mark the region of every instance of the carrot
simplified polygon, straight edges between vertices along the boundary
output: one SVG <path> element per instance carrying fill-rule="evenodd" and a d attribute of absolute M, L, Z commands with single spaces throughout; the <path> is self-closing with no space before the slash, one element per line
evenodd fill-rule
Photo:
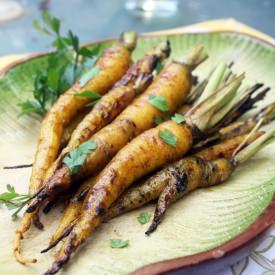
<path fill-rule="evenodd" d="M 192 150 L 193 155 L 209 161 L 219 158 L 230 158 L 236 148 L 240 145 L 247 135 L 241 135 L 247 133 L 253 129 L 261 120 L 263 125 L 266 124 L 275 119 L 274 110 L 275 103 L 271 103 L 271 104 L 263 108 L 250 118 L 244 121 L 234 123 L 219 130 L 218 134 L 214 135 L 215 139 L 209 138 L 208 141 L 215 141 L 213 146 L 209 147 L 201 146 Z M 149 202 L 158 198 L 161 192 L 166 185 L 169 178 L 164 176 L 161 170 L 159 173 L 149 179 L 126 191 L 111 207 L 104 218 L 107 220 L 120 215 L 130 210 L 140 207 Z M 254 141 L 262 132 L 256 132 L 247 141 L 247 145 Z M 210 142 L 206 143 L 209 146 Z"/>
<path fill-rule="evenodd" d="M 124 109 L 130 104 L 136 95 L 143 92 L 152 81 L 153 77 L 152 73 L 158 63 L 168 56 L 170 53 L 170 46 L 168 40 L 167 42 L 161 43 L 150 51 L 141 59 L 131 66 L 124 76 L 120 79 L 108 93 L 102 97 L 89 114 L 86 115 L 73 132 L 68 144 L 63 150 L 53 165 L 57 168 L 70 150 L 78 146 L 85 141 L 86 141 L 94 134 L 109 123 Z M 51 174 L 54 173 L 56 169 L 51 169 Z M 51 176 L 48 172 L 47 179 Z"/>
<path fill-rule="evenodd" d="M 169 168 L 165 168 L 157 173 L 146 180 L 144 180 L 136 184 L 138 185 L 132 187 L 124 192 L 114 203 L 109 209 L 104 218 L 106 221 L 120 215 L 131 210 L 138 208 L 158 198 L 166 185 L 169 181 L 170 175 L 169 173 L 163 173 Z M 226 140 L 225 140 L 220 143 L 204 149 L 191 156 L 196 156 L 204 159 L 209 161 L 214 160 L 220 158 L 227 158 L 231 157 L 235 149 L 243 142 L 247 135 L 242 135 Z M 257 139 L 263 132 L 256 132 L 249 139 L 247 142 L 247 145 Z"/>
<path fill-rule="evenodd" d="M 206 58 L 202 48 L 200 47 L 193 50 L 187 60 L 187 64 L 174 61 L 167 65 L 163 69 L 146 91 L 121 113 L 113 122 L 102 129 L 89 140 L 94 142 L 98 146 L 93 151 L 89 153 L 84 163 L 81 167 L 78 172 L 74 174 L 64 162 L 60 167 L 47 181 L 34 198 L 27 209 L 27 212 L 32 213 L 47 198 L 52 199 L 59 193 L 69 188 L 73 182 L 80 179 L 94 174 L 101 170 L 120 149 L 132 139 L 140 133 L 154 126 L 154 122 L 156 118 L 164 114 L 172 114 L 182 103 L 189 92 L 191 87 L 191 75 L 190 70 L 200 63 Z M 152 105 L 149 100 L 153 98 L 161 99 L 166 102 L 165 109 L 160 109 Z"/>
<path fill-rule="evenodd" d="M 59 150 L 62 136 L 64 129 L 73 119 L 86 105 L 91 100 L 87 98 L 72 96 L 85 90 L 91 90 L 100 94 L 106 93 L 111 86 L 126 72 L 131 62 L 131 52 L 135 46 L 136 37 L 131 33 L 124 34 L 119 43 L 115 44 L 106 50 L 99 59 L 94 67 L 100 71 L 97 75 L 82 86 L 79 79 L 65 94 L 61 95 L 51 109 L 49 110 L 41 124 L 37 148 L 35 158 L 33 165 L 29 188 L 29 193 L 33 194 L 37 192 L 43 183 L 47 171 L 50 166 L 56 157 Z M 20 240 L 23 239 L 23 235 L 29 228 L 33 219 L 35 212 L 25 214 L 17 231 L 14 246 L 14 254 L 17 260 L 22 263 L 35 262 L 35 259 L 27 259 L 21 256 L 20 251 Z"/>
<path fill-rule="evenodd" d="M 95 181 L 93 180 L 88 180 L 83 183 L 79 188 L 76 193 L 71 200 L 69 204 L 66 208 L 62 218 L 59 226 L 52 238 L 49 246 L 48 250 L 57 244 L 64 236 L 68 232 L 67 227 L 69 227 L 72 222 L 79 216 L 84 199 L 88 191 L 92 186 Z M 188 104 L 183 104 L 177 111 L 177 113 L 183 114 L 190 109 L 191 109 L 192 105 L 198 98 L 207 84 L 207 79 L 205 79 L 191 90 L 190 94 L 187 97 Z"/>
<path fill-rule="evenodd" d="M 253 142 L 245 149 L 238 152 L 238 154 L 233 154 L 233 156 L 228 158 L 221 158 L 211 161 L 206 160 L 200 157 L 188 157 L 183 159 L 168 167 L 162 171 L 162 176 L 169 175 L 168 183 L 164 188 L 158 200 L 153 220 L 149 228 L 145 234 L 150 235 L 158 226 L 163 218 L 166 211 L 170 204 L 178 200 L 190 192 L 201 187 L 206 187 L 220 184 L 229 178 L 238 165 L 246 161 L 254 155 L 259 150 L 273 139 L 274 140 L 275 129 L 273 129 L 264 134 Z"/>
<path fill-rule="evenodd" d="M 52 266 L 46 274 L 53 274 L 60 270 L 69 259 L 71 255 L 87 238 L 101 222 L 102 219 L 110 206 L 122 193 L 126 189 L 135 181 L 166 164 L 170 163 L 177 160 L 189 151 L 194 141 L 200 138 L 202 133 L 211 131 L 216 125 L 211 123 L 211 118 L 218 115 L 221 119 L 215 123 L 218 123 L 225 118 L 227 114 L 224 111 L 232 101 L 243 79 L 243 75 L 239 77 L 233 77 L 232 81 L 216 92 L 211 94 L 207 99 L 192 108 L 186 115 L 186 121 L 182 124 L 178 124 L 173 121 L 168 121 L 161 124 L 157 127 L 146 131 L 134 139 L 118 152 L 105 168 L 101 171 L 93 188 L 89 191 L 84 209 L 81 216 L 68 235 L 57 256 Z M 229 115 L 231 110 L 228 110 Z"/>

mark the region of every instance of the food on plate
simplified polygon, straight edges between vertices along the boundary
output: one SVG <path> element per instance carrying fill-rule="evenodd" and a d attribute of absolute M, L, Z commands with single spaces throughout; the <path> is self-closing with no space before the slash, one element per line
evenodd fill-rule
<path fill-rule="evenodd" d="M 158 127 L 148 130 L 141 134 L 121 149 L 103 170 L 99 174 L 93 187 L 89 192 L 83 209 L 85 209 L 71 230 L 57 255 L 52 267 L 48 270 L 46 274 L 54 274 L 64 266 L 69 260 L 71 255 L 90 235 L 101 222 L 105 214 L 111 205 L 133 182 L 164 165 L 177 160 L 187 153 L 191 148 L 193 143 L 202 137 L 203 133 L 210 132 L 222 121 L 226 120 L 240 108 L 242 108 L 241 102 L 235 102 L 237 91 L 245 77 L 241 75 L 239 76 L 234 76 L 220 88 L 216 91 L 208 90 L 209 95 L 203 102 L 196 104 L 192 109 L 187 112 L 183 123 L 178 123 L 172 120 L 162 123 Z M 246 97 L 243 97 L 243 102 L 245 102 Z"/>
<path fill-rule="evenodd" d="M 58 170 L 48 179 L 33 199 L 26 211 L 29 213 L 35 212 L 38 206 L 42 204 L 47 198 L 51 199 L 56 196 L 60 192 L 69 188 L 72 182 L 96 173 L 106 165 L 115 154 L 133 138 L 144 131 L 154 126 L 155 119 L 165 114 L 172 114 L 182 103 L 190 91 L 192 83 L 191 70 L 205 60 L 206 55 L 202 47 L 197 47 L 191 51 L 183 61 L 184 62 L 173 61 L 165 66 L 152 83 L 143 94 L 136 99 L 110 124 L 105 127 L 95 134 L 88 142 L 96 144 L 95 148 L 87 153 L 82 166 L 77 163 L 79 169 L 73 171 L 76 165 L 70 165 L 66 164 L 66 160 L 72 161 L 71 151 L 64 159 L 62 164 Z"/>
<path fill-rule="evenodd" d="M 116 217 L 124 213 L 142 206 L 154 200 L 158 199 L 165 186 L 166 186 L 170 178 L 170 175 L 164 173 L 165 168 L 149 178 L 150 179 L 143 180 L 127 190 L 118 198 L 108 210 L 104 218 L 106 220 Z M 201 158 L 205 160 L 211 161 L 220 158 L 230 158 L 237 147 L 243 142 L 247 135 L 241 135 L 221 142 L 215 145 L 209 147 L 197 152 L 192 156 Z M 246 141 L 246 146 L 262 135 L 262 132 L 257 132 Z M 74 201 L 76 204 L 77 200 L 77 196 Z"/>
<path fill-rule="evenodd" d="M 245 77 L 245 73 L 235 74 L 234 69 L 240 65 L 221 61 L 213 68 L 207 68 L 207 62 L 193 72 L 207 57 L 203 46 L 194 47 L 184 58 L 180 58 L 180 50 L 176 45 L 173 36 L 171 43 L 164 38 L 154 40 L 154 47 L 142 56 L 137 52 L 133 53 L 134 63 L 131 57 L 133 50 L 141 46 L 134 32 L 123 33 L 117 42 L 108 41 L 86 48 L 81 48 L 77 37 L 70 31 L 67 37 L 59 34 L 59 20 L 46 14 L 44 18 L 45 27 L 38 25 L 39 29 L 49 31 L 55 40 L 57 52 L 46 57 L 48 65 L 44 72 L 37 72 L 34 82 L 33 99 L 27 98 L 21 105 L 21 114 L 35 113 L 42 115 L 48 112 L 41 124 L 37 149 L 30 183 L 29 194 L 18 194 L 11 185 L 7 185 L 7 192 L 0 194 L 0 203 L 10 208 L 16 209 L 12 217 L 16 216 L 21 209 L 27 209 L 16 233 L 14 252 L 16 259 L 23 264 L 36 261 L 21 256 L 21 241 L 32 222 L 39 228 L 44 227 L 40 221 L 40 209 L 46 214 L 59 203 L 66 207 L 59 225 L 46 249 L 42 253 L 59 244 L 58 251 L 51 267 L 45 274 L 54 274 L 60 270 L 100 224 L 131 210 L 142 206 L 152 201 L 157 201 L 154 216 L 148 229 L 145 233 L 149 236 L 164 219 L 165 214 L 171 204 L 198 188 L 216 185 L 227 180 L 238 166 L 250 158 L 264 146 L 274 140 L 275 130 L 259 130 L 259 128 L 275 119 L 275 103 L 271 103 L 252 115 L 240 118 L 255 107 L 256 103 L 264 99 L 270 88 L 261 83 L 250 85 Z M 38 102 L 52 87 L 48 82 L 54 78 L 58 83 L 48 101 L 37 109 L 28 110 L 28 104 Z M 129 240 L 110 239 L 110 248 L 123 248 L 128 246 Z M 53 74 L 53 65 L 61 61 L 66 54 L 68 58 L 60 74 Z M 61 83 L 66 69 L 73 69 L 70 82 Z M 143 214 L 137 220 L 142 224 L 150 222 L 150 215 Z M 96 58 L 94 53 L 106 50 Z M 163 62 L 172 52 L 172 58 Z M 86 73 L 88 61 L 92 64 Z M 206 68 L 209 73 L 202 76 Z M 145 37 L 141 41 L 145 41 L 149 38 Z M 209 63 L 215 60 L 210 58 Z"/>
<path fill-rule="evenodd" d="M 274 139 L 275 129 L 272 129 L 257 139 L 244 149 L 238 150 L 233 153 L 232 157 L 226 158 L 219 158 L 215 160 L 209 161 L 197 156 L 185 158 L 171 165 L 163 170 L 158 174 L 159 180 L 165 178 L 169 178 L 159 197 L 152 222 L 145 234 L 149 235 L 155 230 L 161 222 L 170 204 L 178 200 L 185 195 L 194 190 L 200 187 L 206 187 L 216 185 L 221 183 L 228 179 L 239 165 L 246 161 L 260 150 L 264 146 L 270 142 L 268 141 Z"/>
<path fill-rule="evenodd" d="M 74 96 L 86 90 L 90 90 L 100 94 L 105 94 L 117 80 L 119 80 L 129 67 L 131 62 L 131 51 L 135 48 L 136 40 L 136 35 L 132 33 L 125 33 L 120 37 L 119 41 L 115 43 L 104 52 L 99 58 L 94 67 L 84 75 L 86 79 L 80 78 L 67 92 L 60 96 L 56 102 L 48 112 L 43 120 L 41 124 L 37 147 L 30 180 L 29 189 L 29 194 L 35 194 L 41 187 L 45 178 L 48 169 L 57 156 L 60 148 L 61 139 L 64 129 L 72 120 L 91 100 L 91 98 Z M 35 261 L 32 259 L 25 259 L 20 253 L 20 241 L 23 237 L 23 235 L 29 228 L 34 217 L 37 217 L 37 211 L 30 213 L 26 213 L 19 226 L 16 233 L 16 238 L 14 246 L 14 253 L 18 261 L 23 263 Z"/>

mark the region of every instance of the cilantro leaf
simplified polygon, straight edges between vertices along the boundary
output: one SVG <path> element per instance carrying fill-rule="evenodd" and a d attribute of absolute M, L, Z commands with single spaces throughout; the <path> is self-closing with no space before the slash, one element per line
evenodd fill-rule
<path fill-rule="evenodd" d="M 164 112 L 169 110 L 169 108 L 166 98 L 162 97 L 163 96 L 149 95 L 149 103 L 161 111 L 163 111 Z"/>
<path fill-rule="evenodd" d="M 163 141 L 169 145 L 174 146 L 172 147 L 176 147 L 177 137 L 169 130 L 165 129 L 163 130 L 159 130 L 159 136 Z"/>
<path fill-rule="evenodd" d="M 95 92 L 88 90 L 86 90 L 80 93 L 75 94 L 75 96 L 85 97 L 93 99 L 100 99 L 101 97 L 101 95 Z"/>
<path fill-rule="evenodd" d="M 42 107 L 38 101 L 34 100 L 28 100 L 24 102 L 18 104 L 21 108 L 21 110 L 19 114 L 18 113 L 18 117 L 20 117 L 25 115 L 29 115 L 31 113 L 36 113 L 42 116 L 46 113 L 46 109 L 45 111 L 43 107 Z"/>
<path fill-rule="evenodd" d="M 98 74 L 100 71 L 101 70 L 97 67 L 93 67 L 92 69 L 88 71 L 83 75 L 81 76 L 80 81 L 80 87 L 82 87 L 88 82 L 98 75 Z"/>
<path fill-rule="evenodd" d="M 88 49 L 84 47 L 80 48 L 79 37 L 69 30 L 67 35 L 63 36 L 60 32 L 60 20 L 46 12 L 42 12 L 42 23 L 35 19 L 33 22 L 34 27 L 43 34 L 52 37 L 54 41 L 50 44 L 55 48 L 56 51 L 48 56 L 48 62 L 47 67 L 37 74 L 34 82 L 33 99 L 30 99 L 20 104 L 21 110 L 19 116 L 28 115 L 32 113 L 36 113 L 43 117 L 44 115 L 63 92 L 73 85 L 80 75 L 84 73 L 83 78 L 81 78 L 81 84 L 84 85 L 98 73 L 98 68 L 94 68 L 89 71 L 86 70 L 94 66 L 94 65 L 102 48 L 99 44 Z M 91 104 L 96 104 L 96 102 L 92 102 Z"/>
<path fill-rule="evenodd" d="M 185 121 L 185 117 L 183 115 L 176 113 L 175 112 L 174 116 L 172 116 L 171 120 L 172 120 L 178 124 L 180 124 Z"/>
<path fill-rule="evenodd" d="M 162 63 L 158 63 L 155 70 L 156 70 L 156 73 L 159 74 L 163 68 L 164 67 Z"/>
<path fill-rule="evenodd" d="M 46 11 L 45 10 L 42 14 L 42 17 L 43 21 L 47 27 L 51 29 L 53 32 L 59 35 L 60 27 L 60 23 L 59 19 L 55 18 L 57 17 L 53 17 Z"/>
<path fill-rule="evenodd" d="M 0 195 L 0 205 L 3 205 L 7 207 L 7 209 L 12 210 L 16 209 L 16 211 L 12 213 L 12 218 L 14 221 L 17 217 L 17 215 L 20 211 L 25 205 L 28 201 L 31 196 L 32 195 L 24 194 L 20 194 L 16 192 L 14 187 L 8 184 L 6 187 L 7 190 L 8 191 L 1 194 Z"/>
<path fill-rule="evenodd" d="M 97 147 L 97 146 L 96 142 L 90 140 L 83 143 L 77 147 L 71 150 L 70 151 L 68 155 L 63 159 L 63 163 L 67 166 L 73 175 L 77 173 L 80 168 L 84 163 L 87 157 L 91 150 L 95 150 Z"/>
<path fill-rule="evenodd" d="M 42 27 L 39 21 L 38 20 L 34 20 L 33 22 L 33 26 L 41 33 L 45 35 L 51 35 L 51 34 L 46 28 Z"/>
<path fill-rule="evenodd" d="M 151 214 L 146 212 L 142 213 L 139 213 L 141 214 L 137 217 L 137 221 L 138 220 L 140 224 L 145 224 L 149 222 L 151 217 Z"/>
<path fill-rule="evenodd" d="M 155 119 L 156 126 L 157 125 L 159 125 L 164 122 L 170 119 L 169 117 L 159 117 Z"/>
<path fill-rule="evenodd" d="M 85 105 L 87 107 L 93 107 L 99 102 L 99 98 L 98 100 L 93 101 Z"/>
<path fill-rule="evenodd" d="M 110 243 L 111 248 L 124 248 L 128 246 L 129 244 L 129 240 L 113 239 L 112 240 L 111 238 Z"/>

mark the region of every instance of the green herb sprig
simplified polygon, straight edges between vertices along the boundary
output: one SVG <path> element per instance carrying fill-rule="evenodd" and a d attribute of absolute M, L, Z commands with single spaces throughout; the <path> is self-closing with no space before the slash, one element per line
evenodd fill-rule
<path fill-rule="evenodd" d="M 169 105 L 168 107 L 167 99 L 161 96 L 151 95 L 149 95 L 149 103 L 161 111 L 165 112 L 169 110 Z"/>
<path fill-rule="evenodd" d="M 145 224 L 149 222 L 151 217 L 151 214 L 147 212 L 142 212 L 144 213 L 140 213 L 140 214 L 137 218 L 138 222 L 141 224 Z"/>
<path fill-rule="evenodd" d="M 174 146 L 172 147 L 176 147 L 177 138 L 170 130 L 166 129 L 162 130 L 159 130 L 159 136 L 163 141 L 169 145 Z"/>
<path fill-rule="evenodd" d="M 110 242 L 110 247 L 113 248 L 124 248 L 128 246 L 129 244 L 129 240 L 113 239 L 111 239 Z"/>
<path fill-rule="evenodd" d="M 1 194 L 0 195 L 0 205 L 2 205 L 6 206 L 9 210 L 13 210 L 16 209 L 16 210 L 12 215 L 12 220 L 16 220 L 18 216 L 17 215 L 26 204 L 31 197 L 31 195 L 25 194 L 20 194 L 16 192 L 14 187 L 9 184 L 6 187 L 7 191 Z"/>
<path fill-rule="evenodd" d="M 73 175 L 77 173 L 80 168 L 84 163 L 87 157 L 91 150 L 95 150 L 97 147 L 97 146 L 96 142 L 92 141 L 86 141 L 79 146 L 71 150 L 67 156 L 63 159 L 63 163 L 68 167 Z"/>
<path fill-rule="evenodd" d="M 55 51 L 55 52 L 49 55 L 47 68 L 37 74 L 34 82 L 33 99 L 29 99 L 19 104 L 21 111 L 19 116 L 28 115 L 32 113 L 35 113 L 43 117 L 48 110 L 61 94 L 74 84 L 77 78 L 95 64 L 100 51 L 100 46 L 95 47 L 91 50 L 87 48 L 80 48 L 79 39 L 70 29 L 65 37 L 60 31 L 60 20 L 46 12 L 42 12 L 42 22 L 34 20 L 33 24 L 36 29 L 43 34 L 52 37 L 53 41 L 51 44 Z M 96 75 L 94 70 L 91 78 Z M 85 79 L 89 79 L 87 75 Z M 82 81 L 83 84 L 86 81 Z M 98 69 L 96 71 L 98 74 Z"/>
<path fill-rule="evenodd" d="M 102 96 L 99 94 L 95 92 L 88 90 L 86 90 L 80 93 L 75 94 L 75 96 L 85 97 L 89 98 L 93 101 L 85 105 L 88 106 L 93 106 L 99 101 Z"/>
<path fill-rule="evenodd" d="M 171 121 L 172 120 L 178 124 L 180 124 L 185 121 L 185 116 L 184 116 L 180 114 L 176 113 L 171 117 Z"/>

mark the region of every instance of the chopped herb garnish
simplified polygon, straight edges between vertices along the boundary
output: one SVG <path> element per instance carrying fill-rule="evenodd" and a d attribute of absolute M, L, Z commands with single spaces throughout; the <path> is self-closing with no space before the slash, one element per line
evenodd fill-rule
<path fill-rule="evenodd" d="M 77 147 L 71 150 L 67 156 L 63 159 L 63 163 L 69 168 L 72 174 L 76 174 L 81 166 L 83 165 L 87 157 L 91 150 L 95 150 L 97 148 L 97 144 L 93 141 L 86 141 Z"/>
<path fill-rule="evenodd" d="M 25 205 L 31 196 L 32 195 L 24 194 L 20 194 L 15 191 L 14 187 L 8 184 L 6 187 L 7 190 L 8 191 L 1 194 L 0 195 L 0 205 L 5 205 L 9 210 L 13 210 L 16 209 L 16 210 L 12 215 L 12 220 L 16 220 L 17 219 L 17 215 L 20 211 Z"/>
<path fill-rule="evenodd" d="M 159 117 L 155 119 L 155 121 L 156 125 L 158 125 L 170 119 L 168 118 L 170 117 Z"/>
<path fill-rule="evenodd" d="M 180 124 L 185 121 L 185 117 L 183 115 L 176 113 L 175 112 L 174 117 L 173 115 L 171 119 L 177 123 L 178 124 Z"/>
<path fill-rule="evenodd" d="M 163 68 L 164 67 L 162 63 L 158 63 L 155 70 L 156 70 L 156 73 L 159 74 Z"/>
<path fill-rule="evenodd" d="M 129 240 L 113 239 L 112 240 L 111 238 L 110 243 L 111 248 L 124 248 L 128 246 L 129 244 Z"/>
<path fill-rule="evenodd" d="M 95 100 L 87 104 L 86 103 L 86 107 L 92 107 L 96 105 L 99 101 L 99 99 L 97 100 Z"/>
<path fill-rule="evenodd" d="M 75 94 L 75 96 L 85 97 L 93 99 L 100 99 L 101 97 L 101 95 L 95 92 L 87 90 L 84 91 L 80 93 Z"/>
<path fill-rule="evenodd" d="M 164 112 L 169 110 L 169 108 L 166 98 L 162 97 L 163 96 L 149 95 L 149 103 L 161 111 L 163 111 Z"/>
<path fill-rule="evenodd" d="M 20 116 L 35 113 L 43 117 L 45 114 L 62 93 L 72 86 L 82 73 L 95 64 L 100 50 L 99 47 L 95 47 L 91 50 L 86 48 L 80 48 L 79 39 L 70 29 L 67 36 L 62 36 L 60 32 L 60 20 L 46 12 L 42 12 L 42 24 L 37 19 L 33 23 L 34 27 L 43 34 L 53 38 L 52 46 L 54 46 L 55 52 L 49 55 L 47 67 L 37 74 L 34 83 L 33 98 L 19 104 L 21 108 Z M 95 74 L 94 70 L 91 79 Z"/>
<path fill-rule="evenodd" d="M 177 137 L 170 131 L 166 129 L 162 130 L 160 130 L 159 133 L 159 137 L 163 139 L 164 142 L 174 147 L 176 147 Z"/>
<path fill-rule="evenodd" d="M 87 90 L 84 91 L 80 93 L 74 95 L 76 96 L 85 97 L 93 99 L 93 101 L 85 105 L 88 107 L 92 107 L 97 104 L 98 100 L 99 101 L 101 97 L 101 95 L 95 92 Z"/>
<path fill-rule="evenodd" d="M 151 214 L 146 212 L 142 213 L 137 217 L 137 221 L 138 220 L 140 224 L 145 224 L 149 222 L 151 217 Z"/>

